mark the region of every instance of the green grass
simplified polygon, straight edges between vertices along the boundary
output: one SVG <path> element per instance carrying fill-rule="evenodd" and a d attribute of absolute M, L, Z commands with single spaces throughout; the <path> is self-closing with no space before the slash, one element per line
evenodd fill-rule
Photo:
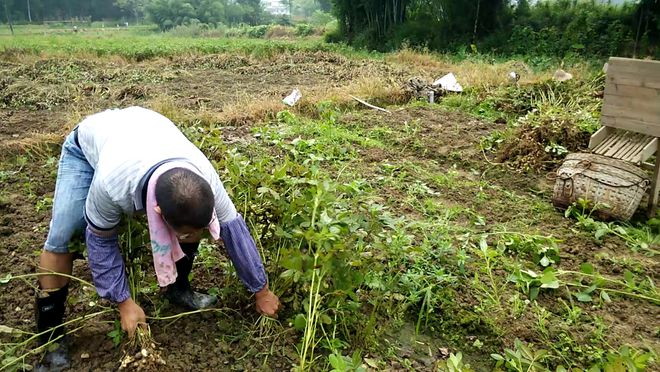
<path fill-rule="evenodd" d="M 124 34 L 139 35 L 152 34 L 157 30 L 157 26 L 148 24 L 140 25 L 135 25 L 131 24 L 129 28 L 121 27 L 115 27 L 121 22 L 95 22 L 91 24 L 85 23 L 55 23 L 46 25 L 38 24 L 22 24 L 13 26 L 15 36 L 26 35 L 37 35 L 41 36 L 51 34 L 74 34 L 73 27 L 76 26 L 80 35 L 95 35 Z M 0 36 L 12 36 L 11 31 L 7 24 L 0 24 Z"/>
<path fill-rule="evenodd" d="M 37 28 L 28 27 L 27 30 L 22 30 L 12 37 L 7 30 L 0 32 L 0 52 L 11 55 L 12 53 L 37 55 L 42 54 L 68 56 L 77 54 L 92 55 L 99 57 L 115 55 L 138 61 L 161 57 L 170 57 L 189 54 L 202 54 L 233 53 L 267 57 L 282 53 L 288 53 L 300 51 L 309 52 L 323 51 L 340 53 L 348 56 L 382 58 L 382 54 L 360 51 L 341 44 L 328 44 L 318 39 L 276 40 L 232 38 L 207 38 L 179 37 L 166 33 L 155 32 L 148 27 L 129 29 L 95 29 L 81 33 L 65 32 L 40 34 Z"/>

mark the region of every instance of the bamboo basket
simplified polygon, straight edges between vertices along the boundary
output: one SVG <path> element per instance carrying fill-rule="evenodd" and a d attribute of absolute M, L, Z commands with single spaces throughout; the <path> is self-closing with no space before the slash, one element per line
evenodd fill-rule
<path fill-rule="evenodd" d="M 568 155 L 562 165 L 558 170 L 553 193 L 553 203 L 556 207 L 564 209 L 581 199 L 587 200 L 594 206 L 598 206 L 595 213 L 600 218 L 604 219 L 629 220 L 635 212 L 648 189 L 651 181 L 645 171 L 634 165 L 625 161 L 588 153 L 574 153 Z"/>

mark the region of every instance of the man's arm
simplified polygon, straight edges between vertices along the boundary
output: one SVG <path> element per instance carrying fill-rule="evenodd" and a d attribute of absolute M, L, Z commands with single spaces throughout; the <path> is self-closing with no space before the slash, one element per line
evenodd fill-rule
<path fill-rule="evenodd" d="M 237 213 L 236 209 L 215 170 L 210 183 L 215 196 L 215 210 L 221 226 L 220 234 L 239 278 L 249 290 L 255 294 L 257 310 L 261 313 L 271 316 L 275 316 L 280 306 L 279 298 L 268 289 L 267 276 L 264 269 L 260 254 L 245 222 L 241 215 Z"/>
<path fill-rule="evenodd" d="M 268 316 L 276 316 L 280 306 L 280 302 L 277 296 L 270 291 L 268 287 L 267 278 L 259 252 L 242 216 L 239 213 L 234 220 L 226 222 L 221 225 L 221 236 L 239 277 L 246 287 L 255 294 L 257 311 Z"/>
<path fill-rule="evenodd" d="M 86 233 L 86 238 L 88 253 L 88 259 L 94 284 L 99 295 L 104 298 L 116 303 L 120 303 L 130 298 L 130 293 L 128 287 L 123 260 L 121 256 L 118 237 L 116 228 L 110 231 L 100 231 L 88 226 Z"/>
<path fill-rule="evenodd" d="M 228 253 L 240 279 L 251 292 L 256 293 L 262 290 L 267 284 L 267 280 L 261 257 L 251 236 L 245 222 L 240 214 L 237 214 L 236 218 L 230 221 L 222 223 L 220 233 Z"/>
<path fill-rule="evenodd" d="M 120 251 L 118 235 L 116 227 L 121 218 L 122 211 L 112 200 L 103 187 L 99 187 L 98 182 L 92 182 L 85 207 L 85 217 L 87 221 L 86 238 L 89 265 L 91 270 L 94 284 L 98 293 L 101 297 L 117 303 L 119 308 L 122 328 L 132 337 L 138 324 L 147 322 L 144 312 L 131 298 L 123 260 Z"/>
<path fill-rule="evenodd" d="M 88 258 L 93 280 L 99 295 L 116 303 L 121 303 L 130 297 L 125 272 L 123 260 L 120 252 L 118 234 L 116 228 L 121 219 L 122 210 L 111 198 L 101 180 L 95 177 L 90 187 L 86 201 L 84 215 L 87 222 L 86 237 Z"/>

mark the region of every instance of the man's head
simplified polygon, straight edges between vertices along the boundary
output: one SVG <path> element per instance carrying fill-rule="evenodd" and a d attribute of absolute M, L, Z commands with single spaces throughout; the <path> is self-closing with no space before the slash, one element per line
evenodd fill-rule
<path fill-rule="evenodd" d="M 185 168 L 174 168 L 163 173 L 156 182 L 155 194 L 160 214 L 170 227 L 179 232 L 184 232 L 206 228 L 211 221 L 214 207 L 214 197 L 210 185 L 201 177 L 195 173 Z"/>

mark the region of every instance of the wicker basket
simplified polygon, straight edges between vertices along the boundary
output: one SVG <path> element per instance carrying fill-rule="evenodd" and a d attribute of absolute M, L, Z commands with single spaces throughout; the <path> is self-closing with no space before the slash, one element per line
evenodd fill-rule
<path fill-rule="evenodd" d="M 627 162 L 598 155 L 586 153 L 574 153 L 567 156 L 562 166 L 558 169 L 553 196 L 553 204 L 560 208 L 567 208 L 579 199 L 584 199 L 599 206 L 595 214 L 600 218 L 609 219 L 627 220 L 632 217 L 649 186 L 650 180 L 645 171 Z"/>

